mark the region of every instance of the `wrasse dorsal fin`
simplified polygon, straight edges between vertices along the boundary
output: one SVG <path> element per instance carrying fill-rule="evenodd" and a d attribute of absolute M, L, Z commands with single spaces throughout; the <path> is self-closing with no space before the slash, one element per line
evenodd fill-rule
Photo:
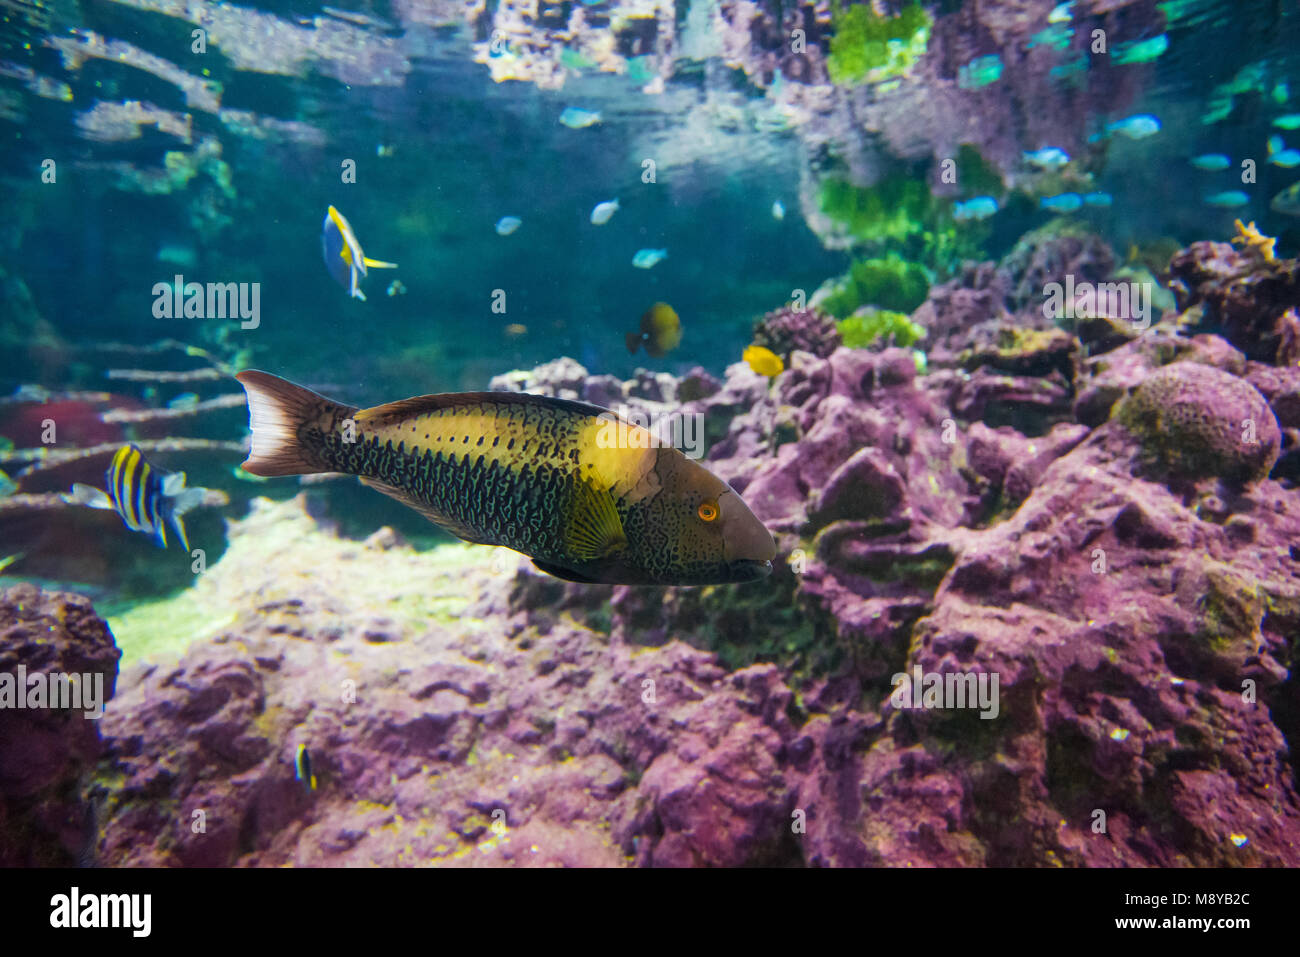
<path fill-rule="evenodd" d="M 600 487 L 589 481 L 580 480 L 576 486 L 572 507 L 564 532 L 565 545 L 571 554 L 585 561 L 592 561 L 605 558 L 627 548 L 627 539 L 612 496 L 607 488 Z"/>
<path fill-rule="evenodd" d="M 545 407 L 589 416 L 614 415 L 608 409 L 586 403 L 525 393 L 503 392 L 467 392 L 436 394 L 414 397 L 362 410 L 354 414 L 356 424 L 376 428 L 421 415 L 446 409 L 479 405 L 515 405 Z"/>

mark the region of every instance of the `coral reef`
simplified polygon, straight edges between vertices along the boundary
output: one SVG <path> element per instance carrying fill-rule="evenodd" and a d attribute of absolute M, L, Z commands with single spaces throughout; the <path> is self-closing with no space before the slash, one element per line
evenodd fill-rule
<path fill-rule="evenodd" d="M 0 709 L 0 866 L 71 866 L 85 863 L 93 850 L 96 806 L 87 792 L 88 776 L 103 751 L 98 721 L 86 718 L 84 709 L 19 706 L 11 698 Z M 98 675 L 103 694 L 102 705 L 114 696 L 120 654 L 104 621 L 95 614 L 88 599 L 78 595 L 49 592 L 24 584 L 0 591 L 0 674 L 14 680 L 24 674 L 31 688 L 40 683 L 53 690 L 60 675 L 83 684 Z M 28 687 L 16 691 L 28 699 Z"/>
<path fill-rule="evenodd" d="M 1219 334 L 1254 360 L 1291 366 L 1300 361 L 1300 261 L 1265 259 L 1250 250 L 1240 251 L 1225 243 L 1198 242 L 1176 255 L 1170 263 L 1171 285 L 1180 311 L 1199 310 L 1199 315 L 1189 316 L 1195 329 Z"/>
<path fill-rule="evenodd" d="M 683 402 L 707 422 L 710 467 L 733 484 L 779 539 L 782 564 L 762 587 L 683 589 L 592 588 L 543 577 L 514 553 L 455 544 L 417 553 L 386 529 L 361 542 L 342 539 L 305 502 L 258 503 L 249 518 L 230 523 L 230 549 L 178 600 L 113 621 L 129 662 L 104 725 L 102 860 L 119 864 L 396 864 L 1157 866 L 1299 865 L 1300 806 L 1290 748 L 1300 734 L 1294 636 L 1300 632 L 1300 501 L 1280 469 L 1300 427 L 1300 382 L 1295 369 L 1250 361 L 1226 341 L 1167 321 L 1086 360 L 1077 337 L 1045 321 L 1015 330 L 1017 260 L 936 288 L 914 319 L 930 323 L 938 360 L 926 375 L 906 348 L 838 348 L 823 356 L 795 347 L 787 371 L 770 383 L 737 362 L 723 379 L 645 373 L 624 382 L 564 359 L 497 378 L 493 385 L 661 412 Z M 896 699 L 899 675 L 997 676 L 997 694 L 982 710 L 915 707 Z M 293 754 L 308 746 L 320 784 L 312 791 L 294 779 Z M 1036 403 L 1043 382 L 1054 397 L 1045 420 L 995 411 Z M 1258 447 L 1237 444 L 1239 419 L 1255 420 Z"/>
<path fill-rule="evenodd" d="M 796 350 L 807 352 L 821 358 L 827 358 L 841 343 L 841 334 L 833 319 L 819 309 L 811 306 L 801 309 L 787 306 L 767 313 L 754 325 L 754 343 L 770 349 L 788 363 L 791 354 Z"/>
<path fill-rule="evenodd" d="M 1277 421 L 1263 396 L 1247 382 L 1224 372 L 1196 362 L 1180 362 L 1166 367 L 1142 382 L 1119 411 L 1119 418 L 1143 443 L 1154 462 L 1180 476 L 1195 478 L 1216 476 L 1235 482 L 1257 481 L 1267 475 L 1277 460 L 1281 436 Z"/>

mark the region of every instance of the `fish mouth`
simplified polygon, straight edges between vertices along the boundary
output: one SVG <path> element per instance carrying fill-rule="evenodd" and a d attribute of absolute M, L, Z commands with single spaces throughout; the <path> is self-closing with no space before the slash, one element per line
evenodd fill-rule
<path fill-rule="evenodd" d="M 767 560 L 739 559 L 728 563 L 736 581 L 750 581 L 759 580 L 768 576 L 772 573 L 773 567 L 771 561 Z"/>

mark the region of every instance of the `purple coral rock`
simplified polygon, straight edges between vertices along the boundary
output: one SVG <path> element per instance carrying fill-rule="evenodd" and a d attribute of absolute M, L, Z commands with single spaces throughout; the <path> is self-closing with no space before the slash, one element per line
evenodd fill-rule
<path fill-rule="evenodd" d="M 840 346 L 842 339 L 833 318 L 815 307 L 796 309 L 788 305 L 764 315 L 757 323 L 754 330 L 754 342 L 787 359 L 796 350 L 806 352 L 821 358 L 827 358 Z"/>

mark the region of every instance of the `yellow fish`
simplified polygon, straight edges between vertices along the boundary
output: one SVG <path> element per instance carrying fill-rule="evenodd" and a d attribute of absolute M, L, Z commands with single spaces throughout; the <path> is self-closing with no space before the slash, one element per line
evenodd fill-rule
<path fill-rule="evenodd" d="M 642 346 L 651 358 L 660 358 L 679 345 L 682 337 L 682 326 L 679 316 L 671 306 L 662 302 L 657 302 L 642 315 L 637 333 L 625 333 L 625 340 L 628 351 L 635 354 Z"/>
<path fill-rule="evenodd" d="M 781 357 L 765 347 L 754 344 L 746 348 L 742 355 L 743 359 L 755 373 L 769 378 L 777 376 L 784 371 L 784 365 Z"/>
<path fill-rule="evenodd" d="M 323 257 L 330 274 L 345 288 L 349 289 L 350 296 L 364 300 L 366 298 L 360 288 L 359 278 L 366 277 L 368 268 L 397 268 L 397 264 L 366 258 L 348 221 L 332 204 L 328 209 L 323 225 L 322 238 Z"/>

